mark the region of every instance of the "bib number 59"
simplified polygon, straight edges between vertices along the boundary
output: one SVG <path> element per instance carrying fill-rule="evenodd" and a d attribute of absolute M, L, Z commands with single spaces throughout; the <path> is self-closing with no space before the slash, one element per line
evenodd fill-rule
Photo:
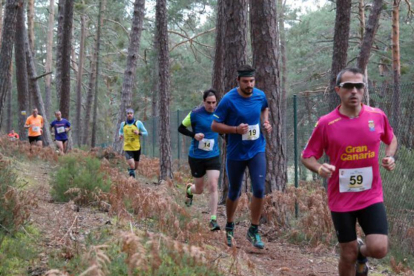
<path fill-rule="evenodd" d="M 354 175 L 350 177 L 350 185 L 361 185 L 363 182 L 363 176 L 361 175 Z"/>

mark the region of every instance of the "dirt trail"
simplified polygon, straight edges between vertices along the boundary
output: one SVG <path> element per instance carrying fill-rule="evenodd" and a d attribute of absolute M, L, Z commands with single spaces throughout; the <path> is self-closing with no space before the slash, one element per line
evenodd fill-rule
<path fill-rule="evenodd" d="M 38 200 L 38 206 L 33 208 L 30 221 L 42 232 L 42 238 L 40 242 L 46 250 L 54 248 L 63 248 L 70 243 L 75 242 L 82 246 L 86 235 L 94 230 L 111 226 L 111 219 L 106 212 L 100 212 L 97 208 L 77 207 L 71 203 L 59 204 L 52 201 L 50 194 L 50 175 L 54 168 L 50 163 L 35 161 L 20 162 L 16 161 L 19 168 L 18 173 L 20 178 L 28 182 L 28 188 Z M 264 236 L 265 250 L 257 250 L 247 241 L 245 236 L 248 228 L 248 221 L 244 220 L 235 227 L 235 234 L 236 248 L 247 254 L 254 264 L 257 275 L 295 275 L 300 276 L 337 275 L 337 254 L 333 248 L 319 251 L 305 246 L 299 246 L 291 244 L 281 238 L 269 241 Z M 191 213 L 195 216 L 201 216 L 207 225 L 209 217 L 207 205 L 208 199 L 208 193 L 200 196 L 195 195 Z M 43 252 L 39 257 L 41 262 L 32 270 L 40 272 L 30 275 L 42 275 L 47 269 L 48 256 Z M 225 206 L 218 206 L 218 221 L 223 230 L 225 223 Z M 224 238 L 224 232 L 212 233 L 212 239 L 215 239 L 219 247 L 223 248 Z M 381 273 L 374 268 L 369 275 L 393 275 L 386 272 Z M 157 185 L 147 185 L 156 189 Z M 145 180 L 141 183 L 150 183 Z M 71 251 L 66 254 L 74 254 Z M 70 255 L 64 257 L 71 258 Z"/>

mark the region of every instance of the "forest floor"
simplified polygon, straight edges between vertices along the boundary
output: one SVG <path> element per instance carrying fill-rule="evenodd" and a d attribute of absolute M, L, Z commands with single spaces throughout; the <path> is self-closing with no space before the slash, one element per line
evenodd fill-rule
<path fill-rule="evenodd" d="M 77 254 L 85 249 L 85 240 L 89 233 L 117 227 L 118 222 L 116 218 L 94 206 L 79 207 L 71 203 L 57 203 L 52 200 L 50 193 L 51 187 L 49 183 L 52 173 L 58 166 L 46 161 L 25 159 L 21 160 L 14 159 L 13 166 L 19 178 L 27 183 L 26 187 L 37 201 L 36 206 L 32 206 L 30 223 L 39 230 L 40 234 L 37 242 L 41 252 L 27 270 L 29 276 L 45 275 L 47 271 L 56 267 L 51 267 L 50 252 L 60 252 L 60 257 L 70 261 Z M 265 225 L 261 227 L 265 244 L 265 249 L 261 250 L 254 248 L 247 240 L 245 236 L 249 225 L 249 214 L 239 214 L 235 229 L 235 240 L 236 246 L 230 250 L 225 244 L 225 236 L 224 231 L 210 232 L 209 245 L 215 247 L 215 251 L 219 253 L 217 258 L 227 255 L 236 254 L 243 256 L 242 261 L 249 260 L 254 266 L 254 273 L 239 271 L 238 275 L 301 275 L 305 276 L 330 275 L 338 275 L 337 271 L 338 253 L 337 247 L 326 246 L 317 248 L 304 244 L 293 244 L 283 235 L 277 236 L 270 234 L 271 230 Z M 194 196 L 193 206 L 186 209 L 193 216 L 198 218 L 207 227 L 209 218 L 208 201 L 208 193 Z M 370 275 L 399 275 L 392 272 L 391 268 L 374 261 L 370 266 Z M 137 176 L 139 184 L 152 189 L 160 190 L 158 185 L 154 185 L 154 181 L 143 176 Z M 225 207 L 221 205 L 218 208 L 218 223 L 224 230 L 225 220 Z M 184 205 L 184 183 L 175 183 L 182 195 L 176 198 L 178 204 Z M 68 242 L 77 244 L 76 250 L 63 250 L 68 247 Z M 161 189 L 161 193 L 165 193 L 165 197 L 169 196 L 169 189 Z"/>

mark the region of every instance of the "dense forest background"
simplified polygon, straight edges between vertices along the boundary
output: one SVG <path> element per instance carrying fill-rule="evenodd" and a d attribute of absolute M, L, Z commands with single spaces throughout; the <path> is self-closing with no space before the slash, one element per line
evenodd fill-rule
<path fill-rule="evenodd" d="M 88 104 L 93 98 L 88 97 L 88 91 L 92 85 L 95 71 L 99 8 L 101 3 L 101 27 L 99 57 L 99 73 L 96 81 L 97 91 L 96 144 L 111 143 L 121 100 L 123 76 L 126 65 L 133 12 L 133 2 L 124 0 L 112 1 L 83 0 L 74 2 L 70 63 L 71 72 L 70 85 L 70 114 L 68 119 L 74 124 L 75 131 L 79 131 L 78 122 L 82 131 L 86 125 L 84 117 Z M 200 103 L 201 92 L 211 86 L 215 48 L 217 0 L 175 0 L 167 2 L 170 64 L 170 110 L 188 110 Z M 336 8 L 335 1 L 302 1 L 304 5 L 292 7 L 290 1 L 278 1 L 279 27 L 279 39 L 284 39 L 285 51 L 280 51 L 279 62 L 286 61 L 285 66 L 280 66 L 280 75 L 285 74 L 285 85 L 288 96 L 307 91 L 323 93 L 327 91 L 331 66 Z M 28 12 L 25 17 L 33 50 L 33 55 L 38 75 L 51 72 L 50 105 L 46 105 L 48 119 L 53 120 L 53 111 L 59 108 L 59 96 L 55 87 L 59 12 L 57 3 L 53 3 L 54 11 L 51 19 L 51 0 L 37 0 L 27 2 Z M 154 48 L 155 20 L 155 1 L 146 1 L 135 81 L 132 90 L 132 107 L 138 111 L 138 118 L 144 121 L 153 116 L 158 116 L 157 53 Z M 393 2 L 384 1 L 378 28 L 370 55 L 368 70 L 370 84 L 379 86 L 385 83 L 392 83 L 392 43 L 391 39 Z M 413 23 L 412 11 L 408 1 L 399 3 L 401 83 L 411 82 L 413 78 Z M 361 24 L 359 7 L 360 1 L 355 1 L 352 6 L 347 65 L 354 66 L 360 50 L 361 40 Z M 6 104 L 11 106 L 9 113 L 3 111 L 1 131 L 5 132 L 11 129 L 19 129 L 20 111 L 18 105 L 16 78 L 16 67 L 13 63 L 11 99 L 6 100 Z M 48 23 L 54 18 L 52 47 L 53 61 L 47 68 L 48 42 Z M 82 107 L 79 122 L 76 110 L 76 95 L 79 82 L 78 73 L 82 69 L 80 89 Z M 47 97 L 46 92 L 47 75 L 37 81 L 44 101 Z M 368 18 L 373 4 L 365 0 L 365 17 Z M 247 42 L 247 52 L 248 62 L 252 63 L 251 45 Z M 86 141 L 90 146 L 91 131 Z M 30 101 L 29 113 L 35 102 Z M 82 47 L 84 47 L 84 57 L 80 57 Z M 73 134 L 76 143 L 77 135 Z"/>

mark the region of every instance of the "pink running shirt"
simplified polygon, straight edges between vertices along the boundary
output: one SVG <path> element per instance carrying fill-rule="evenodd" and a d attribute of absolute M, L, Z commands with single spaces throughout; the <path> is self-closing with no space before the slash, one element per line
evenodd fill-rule
<path fill-rule="evenodd" d="M 389 123 L 388 119 L 382 110 L 363 105 L 361 111 L 358 117 L 352 119 L 339 113 L 339 106 L 332 112 L 320 118 L 302 154 L 303 158 L 315 157 L 317 160 L 322 157 L 324 151 L 329 156 L 330 164 L 334 165 L 336 168 L 328 182 L 328 202 L 330 210 L 336 212 L 348 212 L 362 209 L 379 202 L 383 202 L 383 196 L 382 183 L 379 168 L 379 150 L 381 141 L 388 145 L 390 144 L 394 136 L 393 130 Z"/>

